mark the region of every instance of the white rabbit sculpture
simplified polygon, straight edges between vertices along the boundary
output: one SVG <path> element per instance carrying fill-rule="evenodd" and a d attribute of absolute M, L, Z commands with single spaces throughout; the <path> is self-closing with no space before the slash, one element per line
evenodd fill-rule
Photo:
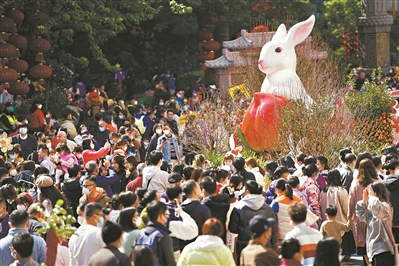
<path fill-rule="evenodd" d="M 263 47 L 261 51 L 258 66 L 261 71 L 266 74 L 264 81 L 261 88 L 261 92 L 273 94 L 277 96 L 283 96 L 288 99 L 297 100 L 301 99 L 307 104 L 313 103 L 313 101 L 304 88 L 300 79 L 296 73 L 296 66 L 297 60 L 294 48 L 296 45 L 302 42 L 308 37 L 312 30 L 315 22 L 315 17 L 313 14 L 305 21 L 298 23 L 291 27 L 287 34 L 285 25 L 281 23 L 271 41 L 267 42 Z"/>

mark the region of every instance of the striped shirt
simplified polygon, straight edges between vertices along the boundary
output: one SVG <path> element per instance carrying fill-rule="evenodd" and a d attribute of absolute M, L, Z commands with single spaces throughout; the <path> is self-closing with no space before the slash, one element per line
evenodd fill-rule
<path fill-rule="evenodd" d="M 322 234 L 318 231 L 314 229 L 309 227 L 304 223 L 300 223 L 295 226 L 294 229 L 286 234 L 285 239 L 296 239 L 300 242 L 304 260 L 303 261 L 303 266 L 309 265 L 313 265 L 316 253 L 316 250 L 318 242 L 323 239 Z"/>

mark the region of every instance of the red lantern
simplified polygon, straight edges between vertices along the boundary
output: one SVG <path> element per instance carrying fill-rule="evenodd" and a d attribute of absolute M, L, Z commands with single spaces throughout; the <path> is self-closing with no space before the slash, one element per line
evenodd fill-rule
<path fill-rule="evenodd" d="M 8 90 L 9 93 L 13 95 L 23 95 L 28 93 L 30 89 L 28 83 L 22 82 L 19 80 L 18 80 L 15 82 L 10 83 L 10 87 Z"/>
<path fill-rule="evenodd" d="M 0 58 L 3 58 L 3 61 L 6 65 L 8 62 L 8 58 L 12 57 L 16 57 L 17 55 L 17 51 L 15 46 L 11 44 L 2 42 L 4 43 L 0 43 Z"/>
<path fill-rule="evenodd" d="M 16 58 L 16 59 L 9 62 L 9 67 L 16 70 L 19 73 L 24 73 L 28 68 L 29 67 L 27 62 L 18 58 Z"/>
<path fill-rule="evenodd" d="M 0 32 L 13 32 L 14 28 L 14 23 L 13 19 L 6 17 L 3 15 L 1 15 L 0 20 Z"/>
<path fill-rule="evenodd" d="M 24 19 L 24 15 L 21 11 L 17 10 L 14 8 L 12 8 L 12 9 L 6 12 L 6 16 L 12 19 L 13 19 L 13 21 L 17 24 L 21 24 Z"/>
<path fill-rule="evenodd" d="M 17 71 L 11 68 L 9 68 L 6 66 L 1 68 L 0 69 L 0 83 L 4 83 L 4 87 L 7 88 L 9 88 L 10 84 L 8 83 L 17 80 L 18 76 L 18 75 Z"/>
<path fill-rule="evenodd" d="M 263 25 L 259 25 L 259 26 L 254 27 L 252 31 L 253 32 L 269 32 L 269 28 L 267 26 Z"/>
<path fill-rule="evenodd" d="M 198 55 L 197 54 L 196 60 L 197 58 L 197 62 L 202 63 L 203 63 L 207 60 L 209 60 L 214 59 L 210 57 L 212 56 L 207 52 L 203 52 L 205 53 L 202 53 Z"/>
<path fill-rule="evenodd" d="M 44 79 L 48 78 L 50 77 L 52 73 L 52 69 L 48 66 L 41 63 L 38 65 L 36 65 L 32 67 L 29 71 L 30 76 L 34 78 L 39 80 L 39 84 L 43 85 L 44 83 Z"/>
<path fill-rule="evenodd" d="M 202 40 L 209 40 L 213 38 L 213 33 L 211 31 L 204 29 L 200 30 L 196 33 L 197 39 Z"/>
<path fill-rule="evenodd" d="M 38 38 L 33 40 L 29 42 L 29 49 L 33 51 L 34 52 L 38 53 L 35 60 L 38 62 L 40 62 L 44 61 L 44 58 L 43 53 L 50 51 L 51 45 L 49 41 L 38 36 Z"/>
<path fill-rule="evenodd" d="M 207 41 L 202 43 L 202 48 L 203 46 L 204 50 L 211 51 L 216 51 L 220 49 L 220 44 L 216 41 L 215 41 L 212 39 L 209 40 L 211 41 Z"/>
<path fill-rule="evenodd" d="M 19 33 L 14 33 L 16 34 L 10 35 L 8 43 L 14 44 L 13 45 L 21 50 L 26 50 L 28 45 L 27 39 L 23 36 L 17 34 Z"/>

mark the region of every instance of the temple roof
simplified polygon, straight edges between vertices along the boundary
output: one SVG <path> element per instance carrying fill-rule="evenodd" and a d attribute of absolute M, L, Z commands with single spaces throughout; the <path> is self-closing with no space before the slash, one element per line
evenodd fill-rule
<path fill-rule="evenodd" d="M 261 32 L 249 33 L 245 30 L 241 30 L 241 36 L 234 40 L 228 41 L 224 41 L 223 44 L 222 56 L 218 58 L 213 60 L 209 60 L 205 61 L 206 67 L 211 68 L 226 68 L 234 66 L 244 66 L 248 64 L 248 54 L 243 54 L 240 50 L 251 48 L 260 48 L 266 43 L 271 40 L 275 33 L 276 32 Z M 308 37 L 305 41 L 297 46 L 296 49 L 297 54 L 305 56 L 311 59 L 325 59 L 328 55 L 327 51 L 321 52 L 311 49 L 312 37 Z"/>

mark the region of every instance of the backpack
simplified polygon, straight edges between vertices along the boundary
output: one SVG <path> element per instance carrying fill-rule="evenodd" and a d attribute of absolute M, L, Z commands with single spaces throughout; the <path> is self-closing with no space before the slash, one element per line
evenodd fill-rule
<path fill-rule="evenodd" d="M 156 258 L 156 266 L 160 266 L 159 261 L 157 255 L 157 244 L 158 240 L 157 239 L 158 235 L 162 235 L 160 231 L 158 230 L 156 230 L 149 235 L 145 232 L 145 229 L 141 229 L 138 237 L 136 241 L 136 245 L 145 245 L 151 248 L 151 249 L 153 253 Z"/>

